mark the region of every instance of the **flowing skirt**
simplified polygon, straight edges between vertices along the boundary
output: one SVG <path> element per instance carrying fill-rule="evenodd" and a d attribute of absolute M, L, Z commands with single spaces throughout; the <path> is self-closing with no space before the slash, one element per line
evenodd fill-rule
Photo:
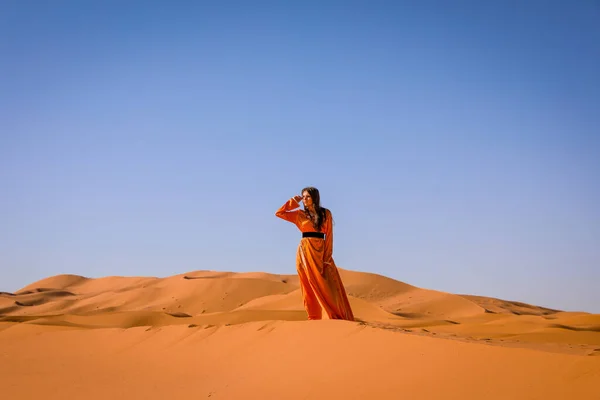
<path fill-rule="evenodd" d="M 305 307 L 309 320 L 322 319 L 322 308 L 326 312 L 330 319 L 340 319 L 354 321 L 354 317 L 338 270 L 333 260 L 326 264 L 323 260 L 324 248 L 324 241 L 316 238 L 302 238 L 297 251 L 296 264 Z"/>

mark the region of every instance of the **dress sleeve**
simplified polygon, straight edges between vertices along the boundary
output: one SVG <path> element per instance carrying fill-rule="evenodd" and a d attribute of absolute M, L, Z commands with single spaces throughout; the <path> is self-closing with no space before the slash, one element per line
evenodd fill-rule
<path fill-rule="evenodd" d="M 331 211 L 327 210 L 327 220 L 325 236 L 324 262 L 327 264 L 332 262 L 333 246 L 333 220 L 332 216 Z"/>
<path fill-rule="evenodd" d="M 275 215 L 278 217 L 288 221 L 292 223 L 296 224 L 297 219 L 299 211 L 298 206 L 299 208 L 299 204 L 293 197 L 282 206 L 276 211 Z"/>

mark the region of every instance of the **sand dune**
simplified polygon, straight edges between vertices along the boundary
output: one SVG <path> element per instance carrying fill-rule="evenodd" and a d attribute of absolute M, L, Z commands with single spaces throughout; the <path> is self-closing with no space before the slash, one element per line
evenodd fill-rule
<path fill-rule="evenodd" d="M 214 398 L 231 399 L 251 397 L 281 399 L 378 398 L 547 399 L 600 399 L 600 314 L 564 312 L 518 302 L 478 296 L 452 294 L 417 287 L 376 274 L 340 270 L 357 321 L 306 321 L 297 275 L 277 275 L 260 272 L 244 273 L 209 271 L 193 271 L 164 278 L 112 276 L 94 279 L 75 275 L 60 275 L 43 279 L 12 293 L 0 292 L 0 356 L 0 383 L 7 398 L 79 398 L 85 393 L 85 398 Z"/>

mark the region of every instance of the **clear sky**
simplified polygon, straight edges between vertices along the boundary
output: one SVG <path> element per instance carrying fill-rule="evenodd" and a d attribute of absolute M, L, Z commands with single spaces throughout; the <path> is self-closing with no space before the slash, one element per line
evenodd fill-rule
<path fill-rule="evenodd" d="M 421 287 L 456 293 L 484 295 L 562 309 L 600 312 L 600 3 L 596 1 L 203 1 L 4 1 L 0 2 L 0 290 L 14 291 L 38 279 L 65 272 L 93 277 L 112 275 L 166 276 L 201 269 L 295 274 L 295 254 L 300 235 L 293 225 L 273 216 L 277 208 L 306 185 L 315 185 L 336 219 L 334 257 L 340 268 L 377 273 Z"/>

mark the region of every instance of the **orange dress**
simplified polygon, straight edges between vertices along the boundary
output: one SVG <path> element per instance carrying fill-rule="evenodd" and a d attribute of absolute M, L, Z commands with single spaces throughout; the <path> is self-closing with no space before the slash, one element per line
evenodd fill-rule
<path fill-rule="evenodd" d="M 313 237 L 302 237 L 298 247 L 296 259 L 297 271 L 299 275 L 304 304 L 309 320 L 322 319 L 322 308 L 325 310 L 330 319 L 340 319 L 354 321 L 354 317 L 340 275 L 332 257 L 333 251 L 333 226 L 331 214 L 328 209 L 326 219 L 322 225 L 321 230 L 325 235 L 325 239 Z M 292 197 L 274 215 L 295 224 L 303 232 L 315 232 L 312 222 L 299 207 L 299 203 Z"/>

